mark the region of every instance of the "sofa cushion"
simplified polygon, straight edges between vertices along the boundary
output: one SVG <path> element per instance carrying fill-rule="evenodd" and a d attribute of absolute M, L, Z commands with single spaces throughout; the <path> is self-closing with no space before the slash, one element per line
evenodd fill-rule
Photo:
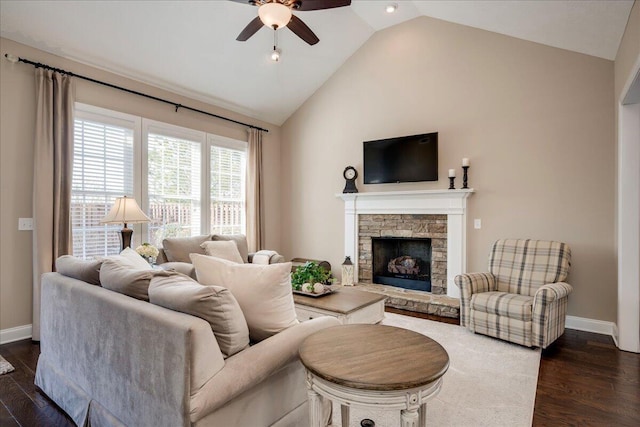
<path fill-rule="evenodd" d="M 110 290 L 121 293 L 140 300 L 149 301 L 148 293 L 148 289 L 151 278 L 157 275 L 170 275 L 171 273 L 161 269 L 158 270 L 137 268 L 131 261 L 124 257 L 120 256 L 112 256 L 104 259 L 100 270 L 100 281 L 103 287 Z"/>
<path fill-rule="evenodd" d="M 526 295 L 514 294 L 496 291 L 491 292 L 482 292 L 472 295 L 471 302 L 471 307 L 473 311 L 485 312 L 491 314 L 508 317 L 514 319 L 525 321 L 531 321 L 532 317 L 532 307 L 534 298 Z"/>
<path fill-rule="evenodd" d="M 206 241 L 211 240 L 211 235 L 201 235 L 201 236 L 170 238 L 163 239 L 162 244 L 165 255 L 168 262 L 190 262 L 189 255 L 191 253 L 196 253 L 205 254 L 204 250 L 200 245 Z"/>
<path fill-rule="evenodd" d="M 241 308 L 231 292 L 227 288 L 216 286 L 204 286 L 184 275 L 178 273 L 174 273 L 169 276 L 157 276 L 151 279 L 149 287 L 149 299 L 151 303 L 162 306 L 166 308 L 196 316 L 208 321 L 216 338 L 221 351 L 225 358 L 245 349 L 249 344 L 249 330 Z"/>
<path fill-rule="evenodd" d="M 230 290 L 238 302 L 245 316 L 248 325 L 251 341 L 260 341 L 298 323 L 293 298 L 290 276 L 291 263 L 285 263 L 266 265 L 244 264 L 237 264 L 223 259 L 196 254 L 192 254 L 191 258 L 195 268 L 198 280 L 201 284 L 222 286 Z"/>
<path fill-rule="evenodd" d="M 205 251 L 206 256 L 212 256 L 228 260 L 237 263 L 242 263 L 244 262 L 241 256 L 236 243 L 232 241 L 206 241 L 201 244 L 201 246 Z"/>
<path fill-rule="evenodd" d="M 56 271 L 65 276 L 77 279 L 95 285 L 100 285 L 100 270 L 103 260 L 85 260 L 69 255 L 63 255 L 55 261 Z"/>
<path fill-rule="evenodd" d="M 234 241 L 237 246 L 244 263 L 248 262 L 248 256 L 249 252 L 248 249 L 248 245 L 246 236 L 242 234 L 228 235 L 220 235 L 216 234 L 212 236 L 212 241 Z"/>

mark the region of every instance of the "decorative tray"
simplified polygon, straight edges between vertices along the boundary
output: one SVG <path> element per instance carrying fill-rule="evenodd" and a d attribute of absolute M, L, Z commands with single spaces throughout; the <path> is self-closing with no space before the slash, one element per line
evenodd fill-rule
<path fill-rule="evenodd" d="M 314 298 L 316 298 L 330 294 L 334 292 L 334 291 L 335 290 L 328 286 L 325 286 L 325 289 L 323 293 L 311 293 L 293 289 L 293 293 L 296 294 L 302 295 Z"/>

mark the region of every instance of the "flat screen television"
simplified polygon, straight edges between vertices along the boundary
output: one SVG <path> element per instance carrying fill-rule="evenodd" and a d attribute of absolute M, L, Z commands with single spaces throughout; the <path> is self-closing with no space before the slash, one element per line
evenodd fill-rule
<path fill-rule="evenodd" d="M 438 181 L 438 132 L 363 142 L 364 160 L 364 184 L 370 184 L 433 181 Z"/>

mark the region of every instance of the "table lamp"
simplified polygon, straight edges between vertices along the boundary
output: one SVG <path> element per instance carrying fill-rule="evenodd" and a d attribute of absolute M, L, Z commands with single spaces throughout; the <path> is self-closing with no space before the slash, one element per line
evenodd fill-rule
<path fill-rule="evenodd" d="M 108 224 L 123 223 L 125 227 L 120 231 L 121 243 L 121 249 L 123 250 L 131 245 L 133 230 L 128 228 L 127 224 L 132 223 L 144 223 L 152 221 L 140 208 L 134 198 L 125 196 L 116 198 L 115 203 L 109 212 L 99 223 Z"/>

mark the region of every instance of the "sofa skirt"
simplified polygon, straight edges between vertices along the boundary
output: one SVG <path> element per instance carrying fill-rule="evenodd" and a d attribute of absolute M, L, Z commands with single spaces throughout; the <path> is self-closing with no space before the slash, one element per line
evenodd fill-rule
<path fill-rule="evenodd" d="M 45 357 L 41 355 L 38 362 L 35 379 L 35 384 L 71 418 L 77 426 L 110 427 L 127 427 L 95 400 L 91 400 L 90 396 L 80 387 L 67 378 L 47 361 Z"/>

